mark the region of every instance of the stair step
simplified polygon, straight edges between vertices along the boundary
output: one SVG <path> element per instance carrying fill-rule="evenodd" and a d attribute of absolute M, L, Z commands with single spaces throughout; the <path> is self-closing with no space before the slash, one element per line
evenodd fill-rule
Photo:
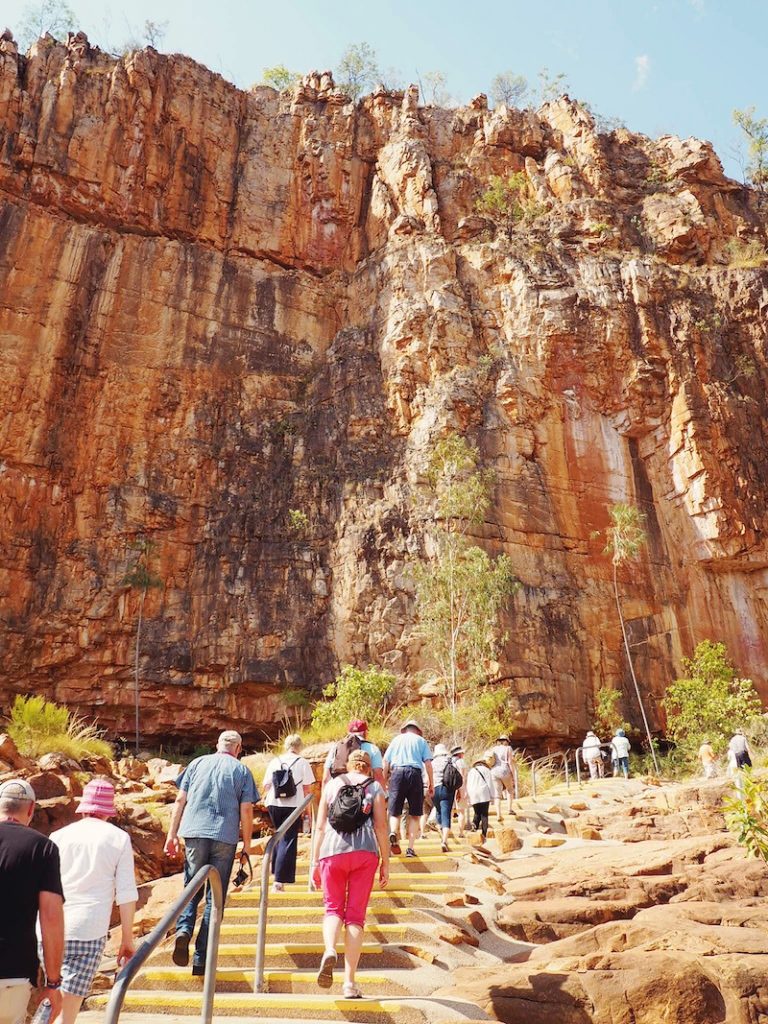
<path fill-rule="evenodd" d="M 367 919 L 369 926 L 378 922 L 394 922 L 412 918 L 414 913 L 419 913 L 418 908 L 390 906 L 385 904 L 368 908 Z M 273 906 L 271 899 L 268 910 L 269 920 L 295 920 L 302 921 L 306 919 L 308 909 L 317 910 L 315 906 L 309 907 L 300 905 L 296 906 L 287 905 Z M 225 922 L 242 921 L 252 921 L 258 924 L 259 914 L 258 904 L 251 906 L 234 904 L 228 899 L 225 915 Z"/>
<path fill-rule="evenodd" d="M 443 893 L 456 888 L 463 888 L 464 884 L 459 875 L 452 875 L 457 881 L 449 884 L 425 883 L 418 882 L 405 887 L 399 886 L 395 889 L 375 890 L 371 894 L 370 901 L 375 904 L 385 902 L 407 902 L 420 893 Z M 273 906 L 301 903 L 309 907 L 322 904 L 322 894 L 318 889 L 311 892 L 305 889 L 288 889 L 278 893 L 269 893 L 269 912 L 271 913 Z M 260 893 L 258 888 L 252 888 L 229 896 L 228 903 L 258 906 Z"/>
<path fill-rule="evenodd" d="M 303 936 L 316 933 L 319 941 L 322 935 L 322 921 L 319 917 L 316 922 L 305 922 L 287 921 L 282 924 L 268 923 L 265 932 L 268 937 L 277 934 Z M 401 940 L 409 929 L 407 925 L 400 923 L 368 923 L 365 934 L 372 938 L 373 933 L 378 933 L 385 937 L 395 941 Z M 253 936 L 255 941 L 258 930 L 258 924 L 246 922 L 242 923 L 229 923 L 225 921 L 221 927 L 222 943 L 226 943 L 233 937 Z"/>
<path fill-rule="evenodd" d="M 317 968 L 321 956 L 324 950 L 324 944 L 320 941 L 314 942 L 273 942 L 265 944 L 265 959 L 273 967 L 296 967 Z M 375 967 L 394 966 L 407 966 L 410 962 L 408 956 L 395 945 L 384 944 L 372 941 L 363 941 L 361 960 L 364 964 L 373 959 Z M 220 966 L 253 967 L 256 949 L 256 942 L 220 943 L 218 959 Z M 171 964 L 171 948 L 167 947 L 153 959 L 153 965 L 164 966 Z"/>
<path fill-rule="evenodd" d="M 279 1013 L 285 1017 L 307 1016 L 313 1020 L 321 1016 L 326 1019 L 367 1020 L 397 1016 L 399 1020 L 423 1020 L 423 1014 L 410 1007 L 405 1007 L 395 999 L 382 998 L 346 999 L 342 995 L 318 994 L 267 993 L 263 994 L 226 992 L 217 994 L 215 1004 L 216 1016 L 250 1014 L 255 1017 L 265 1015 L 265 1012 Z M 146 1013 L 200 1013 L 203 993 L 163 992 L 148 990 L 128 991 L 124 1004 L 126 1010 L 141 1010 Z M 98 1006 L 106 1005 L 106 996 L 100 996 L 91 1001 Z"/>
<path fill-rule="evenodd" d="M 156 991 L 202 991 L 203 977 L 191 977 L 189 968 L 174 967 L 144 968 L 136 978 L 136 986 L 141 989 Z M 265 971 L 264 978 L 270 993 L 280 993 L 303 992 L 308 987 L 317 995 L 317 968 L 311 970 L 271 969 Z M 254 972 L 253 968 L 229 967 L 218 967 L 216 975 L 216 992 L 253 992 Z M 363 970 L 357 972 L 357 981 L 370 995 L 394 994 L 403 995 L 406 991 L 396 978 L 380 973 Z M 338 974 L 337 989 L 341 982 L 341 974 Z"/>

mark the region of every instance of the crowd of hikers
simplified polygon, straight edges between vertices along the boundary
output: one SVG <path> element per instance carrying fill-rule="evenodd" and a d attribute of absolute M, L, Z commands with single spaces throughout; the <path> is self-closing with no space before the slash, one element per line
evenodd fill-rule
<path fill-rule="evenodd" d="M 494 745 L 469 763 L 462 745 L 430 747 L 417 721 L 408 719 L 383 753 L 369 738 L 365 720 L 351 720 L 346 733 L 327 753 L 311 842 L 310 879 L 324 894 L 323 951 L 317 975 L 319 987 L 331 987 L 343 934 L 345 998 L 362 998 L 356 977 L 368 904 L 374 883 L 387 887 L 391 856 L 416 857 L 416 841 L 434 826 L 444 853 L 449 850 L 455 814 L 457 836 L 476 829 L 486 839 L 492 806 L 500 820 L 505 797 L 509 813 L 518 791 L 518 766 L 508 735 L 499 735 Z M 114 785 L 99 777 L 86 784 L 78 808 L 79 820 L 45 837 L 30 827 L 37 799 L 30 783 L 17 778 L 0 784 L 0 1024 L 23 1024 L 33 986 L 42 986 L 54 1024 L 73 1024 L 92 983 L 106 944 L 113 905 L 118 905 L 121 929 L 118 965 L 134 955 L 133 924 L 137 895 L 129 833 L 108 822 L 116 814 Z M 298 842 L 303 822 L 297 810 L 314 791 L 315 775 L 296 733 L 285 738 L 283 753 L 268 762 L 260 793 L 250 769 L 239 760 L 243 747 L 239 733 L 229 730 L 220 733 L 214 753 L 195 758 L 180 774 L 165 847 L 168 856 L 179 856 L 183 838 L 185 884 L 206 864 L 218 868 L 226 894 L 240 839 L 244 858 L 252 853 L 254 804 L 265 804 L 276 831 L 295 817 L 274 846 L 272 865 L 275 893 L 296 881 Z M 603 775 L 609 759 L 615 775 L 629 776 L 630 742 L 620 728 L 607 744 L 590 730 L 578 751 L 593 779 Z M 171 957 L 177 966 L 187 967 L 202 888 L 178 918 Z M 204 975 L 212 896 L 208 888 L 194 946 L 191 974 Z M 737 730 L 728 746 L 729 773 L 753 764 L 744 730 Z M 718 775 L 717 757 L 707 737 L 697 752 L 706 778 Z"/>

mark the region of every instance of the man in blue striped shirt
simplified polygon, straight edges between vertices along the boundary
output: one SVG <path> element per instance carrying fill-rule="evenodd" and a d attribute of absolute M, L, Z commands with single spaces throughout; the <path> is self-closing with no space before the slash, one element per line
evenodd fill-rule
<path fill-rule="evenodd" d="M 185 840 L 185 885 L 203 866 L 212 865 L 219 871 L 225 896 L 232 870 L 239 834 L 242 829 L 243 852 L 249 855 L 253 828 L 253 804 L 259 801 L 259 794 L 250 771 L 237 759 L 242 750 L 242 739 L 236 731 L 225 731 L 219 736 L 216 753 L 194 759 L 176 780 L 179 791 L 173 810 L 165 850 L 171 856 L 179 855 L 179 835 Z M 178 918 L 172 960 L 180 967 L 189 963 L 189 945 L 194 928 L 197 908 L 202 895 L 201 889 Z M 192 975 L 204 976 L 208 932 L 212 896 L 208 886 L 205 909 L 195 945 Z"/>

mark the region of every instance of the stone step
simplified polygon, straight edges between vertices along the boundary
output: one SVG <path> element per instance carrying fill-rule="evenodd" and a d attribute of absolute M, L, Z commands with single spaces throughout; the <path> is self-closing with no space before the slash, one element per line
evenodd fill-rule
<path fill-rule="evenodd" d="M 136 987 L 144 990 L 177 991 L 202 991 L 203 977 L 191 977 L 189 968 L 173 967 L 149 967 L 140 972 L 135 981 Z M 303 992 L 308 990 L 317 994 L 317 968 L 311 970 L 271 969 L 265 971 L 264 979 L 270 993 Z M 384 972 L 362 970 L 357 972 L 357 982 L 369 995 L 404 995 L 408 990 L 398 977 L 401 972 L 397 970 Z M 216 992 L 234 991 L 239 992 L 252 992 L 254 984 L 254 968 L 218 967 L 216 977 Z M 340 990 L 343 975 L 341 967 L 336 976 L 335 990 Z"/>
<path fill-rule="evenodd" d="M 266 929 L 267 940 L 276 941 L 278 936 L 290 938 L 295 936 L 303 941 L 320 941 L 322 937 L 322 918 L 318 913 L 316 921 L 304 921 L 268 922 Z M 414 932 L 414 928 L 403 922 L 381 923 L 368 922 L 364 934 L 373 941 L 386 941 L 402 942 L 409 932 Z M 245 941 L 256 940 L 258 929 L 258 922 L 241 922 L 231 923 L 224 921 L 221 930 L 221 945 Z"/>
<path fill-rule="evenodd" d="M 396 1017 L 398 1021 L 409 1022 L 424 1021 L 424 1015 L 413 1007 L 404 1005 L 395 998 L 344 999 L 342 995 L 322 994 L 270 993 L 264 994 L 223 992 L 216 995 L 215 1012 L 217 1016 L 240 1016 L 255 1018 L 270 1015 L 281 1016 L 287 1019 L 304 1018 L 315 1021 L 320 1017 L 326 1020 L 342 1020 L 362 1022 L 373 1022 Z M 145 990 L 128 991 L 124 1005 L 127 1011 L 138 1011 L 154 1015 L 200 1013 L 203 993 Z M 92 1002 L 98 1006 L 106 1005 L 106 997 L 97 997 Z"/>
<path fill-rule="evenodd" d="M 371 893 L 370 904 L 374 907 L 384 904 L 404 905 L 416 899 L 419 894 L 444 894 L 448 889 L 463 888 L 464 884 L 456 873 L 451 877 L 458 881 L 447 884 L 415 881 L 405 887 L 398 884 L 394 889 L 375 890 Z M 318 889 L 310 892 L 305 888 L 287 889 L 282 892 L 269 894 L 269 914 L 273 907 L 302 904 L 309 906 L 322 905 L 322 894 Z M 260 893 L 257 886 L 228 896 L 228 905 L 258 906 Z"/>
<path fill-rule="evenodd" d="M 316 968 L 324 949 L 323 942 L 268 942 L 265 946 L 265 960 L 270 967 L 287 967 Z M 373 966 L 377 968 L 386 966 L 400 967 L 408 965 L 410 961 L 407 954 L 394 945 L 384 944 L 372 941 L 363 941 L 361 960 L 362 966 Z M 221 966 L 254 967 L 256 947 L 255 942 L 233 942 L 220 944 L 218 962 Z M 173 948 L 169 946 L 159 952 L 151 961 L 152 966 L 164 966 L 172 964 L 171 953 Z"/>
<path fill-rule="evenodd" d="M 376 922 L 394 922 L 412 918 L 420 913 L 419 909 L 411 905 L 412 901 L 409 901 L 409 905 L 405 907 L 393 906 L 383 902 L 368 907 L 367 920 L 369 927 Z M 271 899 L 267 913 L 270 922 L 289 921 L 305 921 L 309 913 L 315 915 L 320 911 L 316 904 L 291 905 L 273 906 Z M 228 902 L 225 911 L 225 923 L 248 922 L 258 923 L 259 915 L 258 903 L 252 906 Z"/>

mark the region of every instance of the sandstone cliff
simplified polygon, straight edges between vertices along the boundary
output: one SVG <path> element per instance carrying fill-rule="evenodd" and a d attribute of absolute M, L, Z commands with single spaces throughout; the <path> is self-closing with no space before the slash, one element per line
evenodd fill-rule
<path fill-rule="evenodd" d="M 419 108 L 415 92 L 374 94 L 354 106 L 324 76 L 309 76 L 293 93 L 243 92 L 188 59 L 144 50 L 117 61 L 74 38 L 67 47 L 45 38 L 23 59 L 9 40 L 0 44 L 0 576 L 2 694 L 34 689 L 90 711 L 115 732 L 130 735 L 132 642 L 138 599 L 121 585 L 129 540 L 146 531 L 156 542 L 163 587 L 146 597 L 142 674 L 146 733 L 194 739 L 230 722 L 254 738 L 274 723 L 280 687 L 324 685 L 341 661 L 389 664 L 407 683 L 420 666 L 406 562 L 417 543 L 411 531 L 412 499 L 431 443 L 450 429 L 467 434 L 499 474 L 494 505 L 480 540 L 492 552 L 507 551 L 524 586 L 514 600 L 502 665 L 522 738 L 573 738 L 588 724 L 595 688 L 627 681 L 607 562 L 592 532 L 605 526 L 609 503 L 637 501 L 647 513 L 652 542 L 642 561 L 622 580 L 640 679 L 656 699 L 699 638 L 721 638 L 766 698 L 766 328 L 768 271 L 730 268 L 724 250 L 730 237 L 766 239 L 755 195 L 727 178 L 709 144 L 597 132 L 589 114 L 565 97 L 536 112 L 486 108 L 482 98 L 459 110 Z M 491 175 L 525 170 L 546 212 L 507 240 L 474 215 L 474 200 Z M 306 534 L 290 531 L 292 507 L 310 516 Z"/>

